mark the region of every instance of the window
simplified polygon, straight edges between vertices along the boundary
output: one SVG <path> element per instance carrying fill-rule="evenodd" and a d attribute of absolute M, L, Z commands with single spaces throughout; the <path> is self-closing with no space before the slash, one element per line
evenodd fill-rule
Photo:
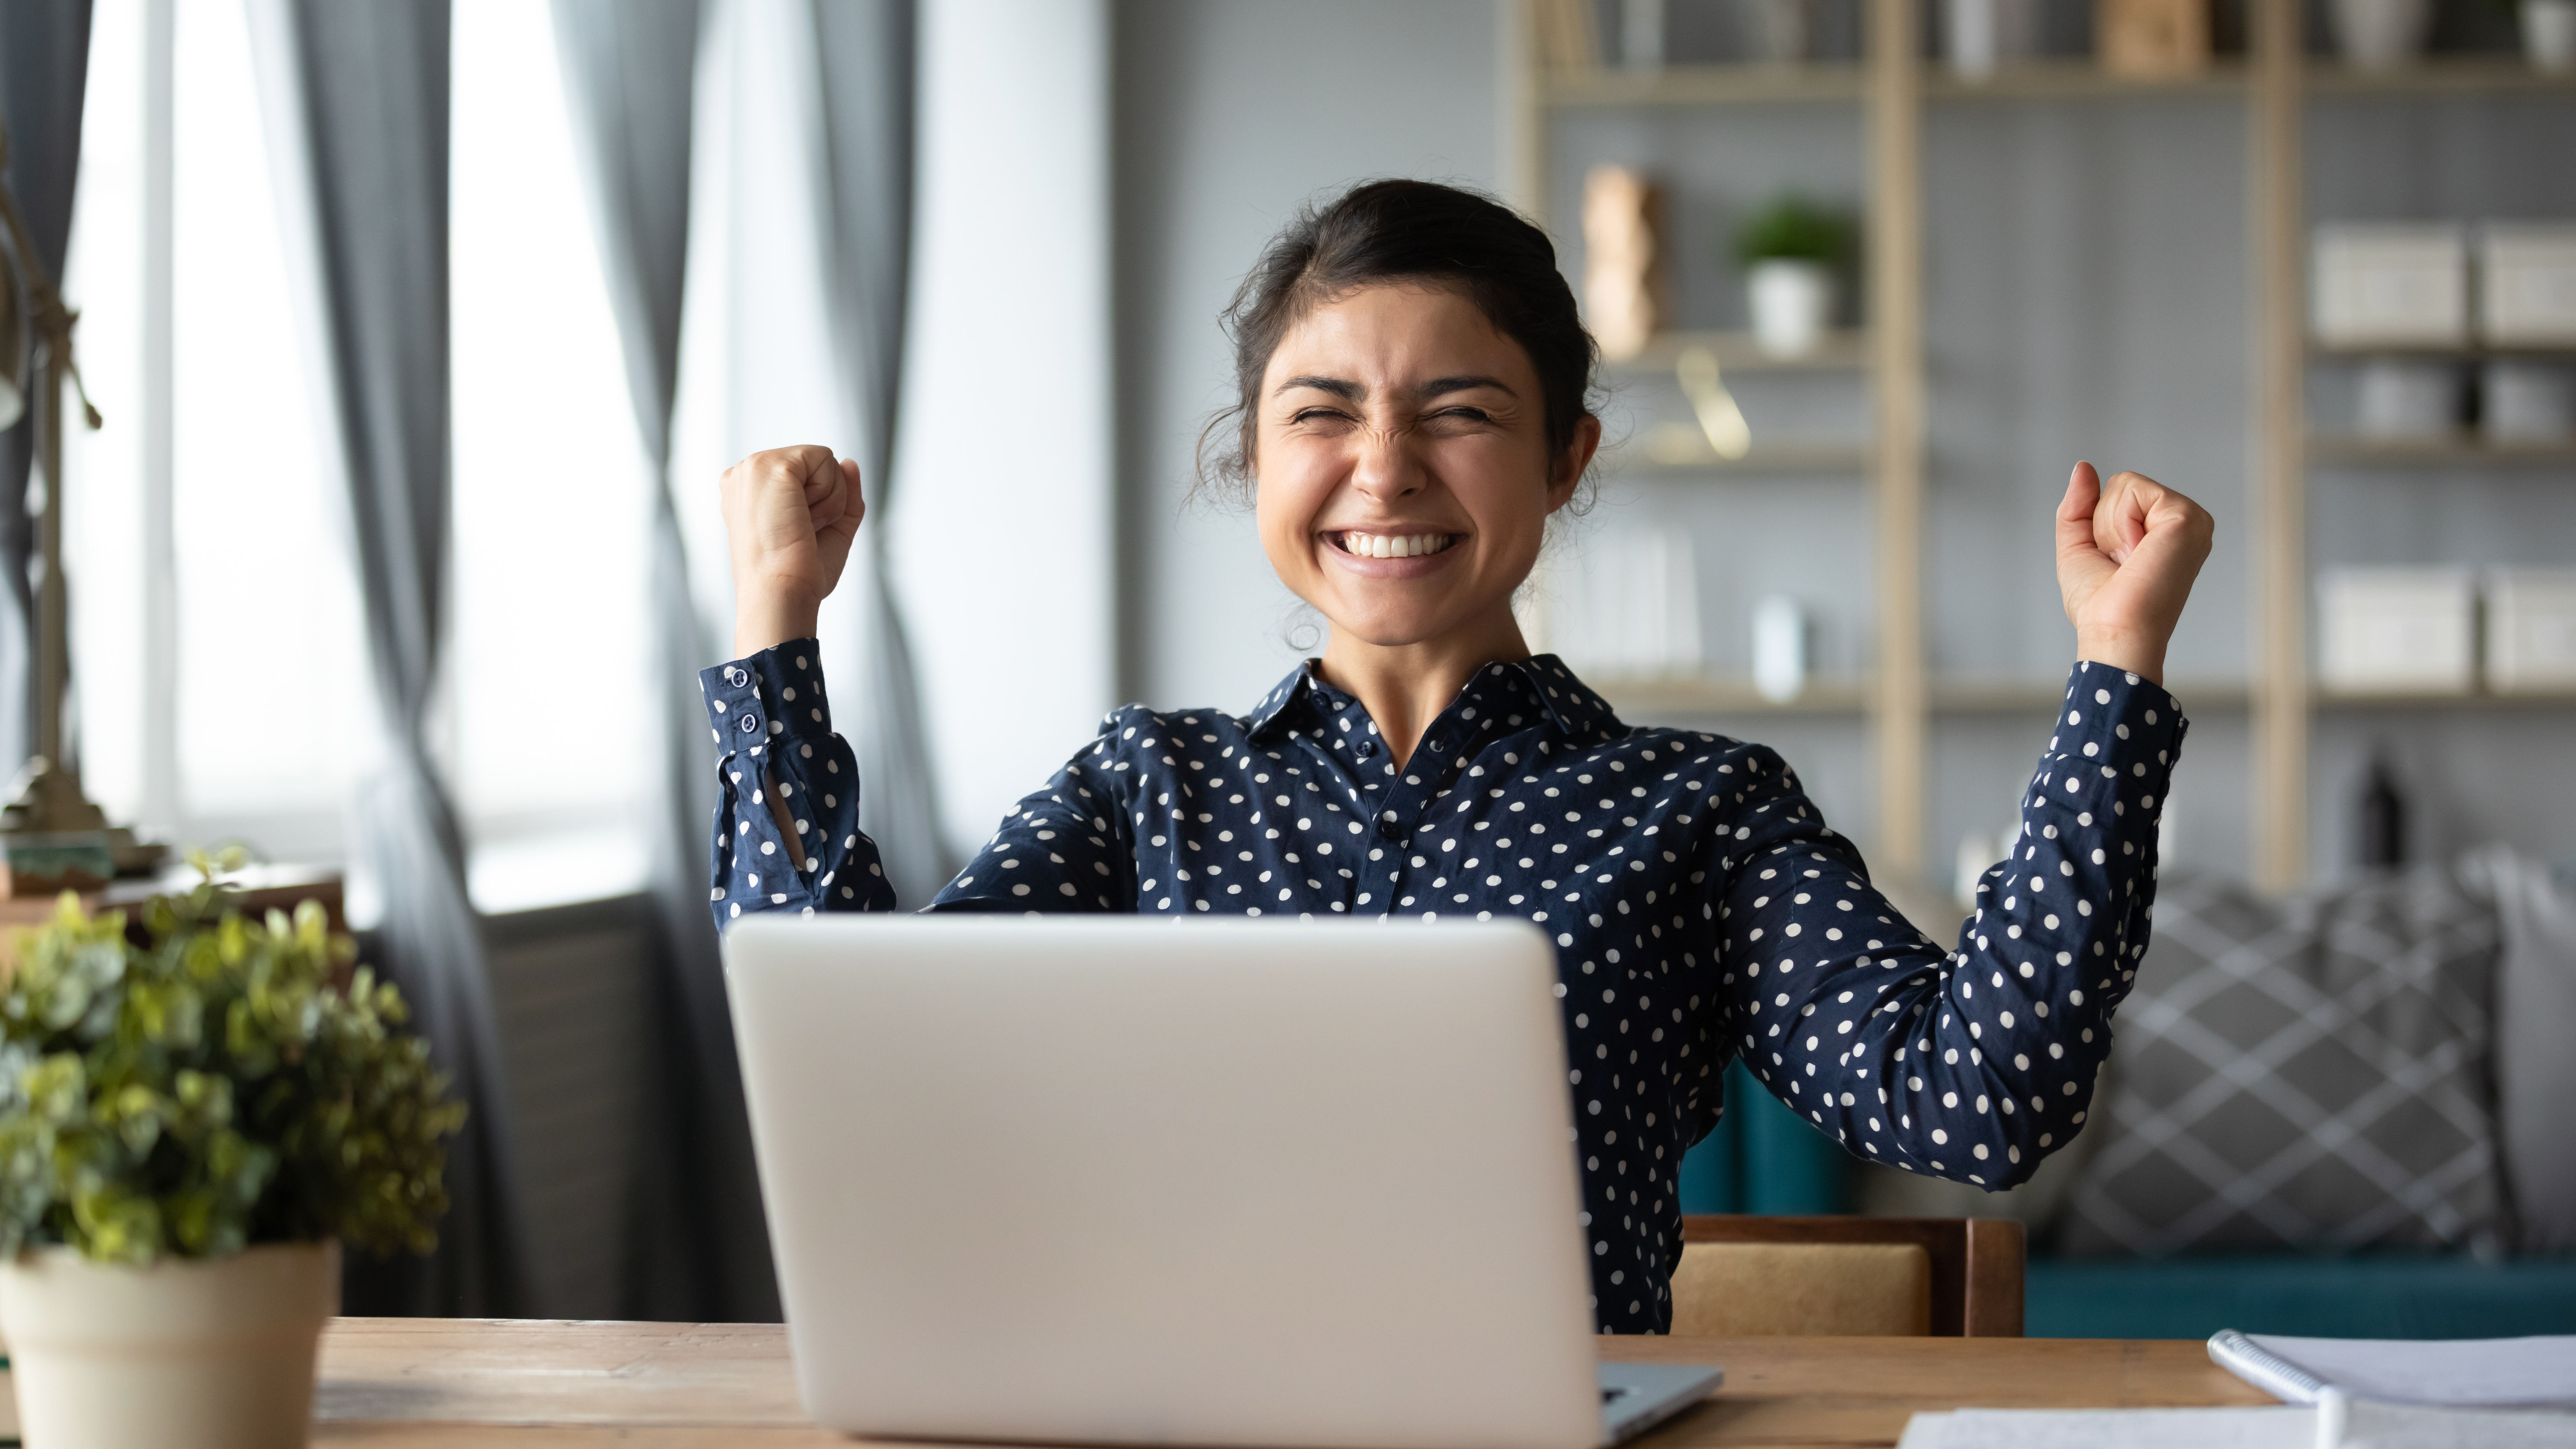
<path fill-rule="evenodd" d="M 82 360 L 109 429 L 73 438 L 66 517 L 82 764 L 93 796 L 117 818 L 191 845 L 239 835 L 275 859 L 342 860 L 342 811 L 373 757 L 376 724 L 343 498 L 328 466 L 323 393 L 301 342 L 247 25 L 238 5 L 158 6 L 173 59 L 162 95 L 148 67 L 155 10 L 140 0 L 100 0 L 96 12 L 83 165 L 65 293 L 81 312 Z M 451 269 L 454 470 L 448 675 L 432 727 L 471 844 L 477 905 L 502 910 L 632 890 L 643 878 L 642 812 L 654 695 L 646 602 L 649 493 L 564 112 L 548 7 L 505 0 L 460 0 L 455 13 Z M 167 498 L 171 567 L 154 566 L 148 516 Z M 157 150 L 147 118 L 165 102 L 172 126 Z M 156 362 L 166 363 L 167 391 L 150 390 Z"/>

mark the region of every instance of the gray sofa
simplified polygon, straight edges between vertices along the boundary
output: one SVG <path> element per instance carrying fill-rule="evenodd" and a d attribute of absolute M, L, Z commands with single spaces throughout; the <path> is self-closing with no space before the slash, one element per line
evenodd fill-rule
<path fill-rule="evenodd" d="M 2039 1336 L 2200 1337 L 2223 1327 L 2291 1334 L 2440 1337 L 2576 1331 L 2576 922 L 2576 891 L 2512 851 L 2487 848 L 2459 861 L 2274 900 L 2227 880 L 2168 873 L 2160 883 L 2153 945 L 2113 1026 L 2118 1038 L 2091 1126 L 2023 1188 L 2000 1195 L 1857 1164 L 1740 1081 L 1728 1124 L 1684 1164 L 1684 1210 L 2018 1217 L 2032 1230 L 2028 1331 Z"/>

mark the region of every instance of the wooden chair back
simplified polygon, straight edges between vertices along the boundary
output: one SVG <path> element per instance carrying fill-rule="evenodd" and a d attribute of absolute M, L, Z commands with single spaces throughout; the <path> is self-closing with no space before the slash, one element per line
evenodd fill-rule
<path fill-rule="evenodd" d="M 2010 1220 L 1710 1215 L 1683 1218 L 1683 1256 L 1673 1278 L 1674 1334 L 1717 1336 L 1796 1334 L 2022 1337 L 2026 1235 L 2022 1224 Z"/>

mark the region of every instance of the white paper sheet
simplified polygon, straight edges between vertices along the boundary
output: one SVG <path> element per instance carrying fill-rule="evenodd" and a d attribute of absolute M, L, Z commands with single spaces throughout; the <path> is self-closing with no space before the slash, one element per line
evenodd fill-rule
<path fill-rule="evenodd" d="M 2330 1414 L 2306 1406 L 2105 1410 L 1968 1410 L 1914 1415 L 1898 1449 L 2576 1449 L 2576 1415 L 2546 1411 L 2486 1411 L 2402 1406 L 2351 1400 Z"/>
<path fill-rule="evenodd" d="M 1899 1449 L 2312 1449 L 2316 1442 L 2316 1411 L 2306 1407 L 2114 1409 L 2110 1410 L 1965 1410 L 1914 1415 L 1900 1441 Z"/>

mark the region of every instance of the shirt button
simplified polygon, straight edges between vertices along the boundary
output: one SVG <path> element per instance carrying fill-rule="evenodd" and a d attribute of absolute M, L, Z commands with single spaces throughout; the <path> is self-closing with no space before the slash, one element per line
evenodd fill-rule
<path fill-rule="evenodd" d="M 1374 740 L 1364 739 L 1356 745 L 1356 753 L 1359 758 L 1364 759 L 1372 758 L 1377 750 Z"/>
<path fill-rule="evenodd" d="M 1391 841 L 1398 840 L 1402 833 L 1395 822 L 1381 820 L 1377 827 L 1377 832 L 1381 838 Z"/>
<path fill-rule="evenodd" d="M 759 723 L 755 715 L 747 713 L 738 718 L 738 726 L 741 732 L 748 734 L 757 732 L 759 728 Z"/>
<path fill-rule="evenodd" d="M 740 686 L 746 682 L 746 672 L 738 667 L 728 667 L 725 674 L 726 681 L 731 685 Z"/>

